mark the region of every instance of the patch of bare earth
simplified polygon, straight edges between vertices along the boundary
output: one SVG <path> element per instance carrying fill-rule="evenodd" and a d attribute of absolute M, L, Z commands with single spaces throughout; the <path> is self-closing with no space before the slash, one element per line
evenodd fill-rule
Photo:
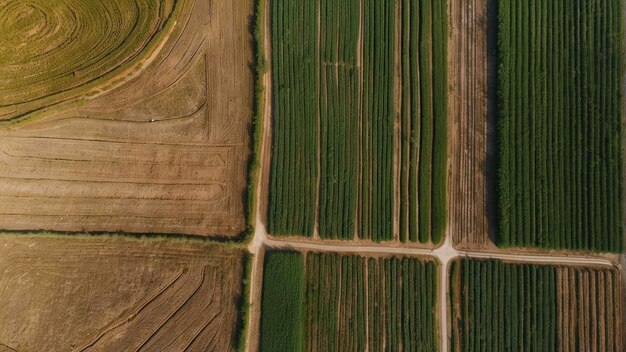
<path fill-rule="evenodd" d="M 488 223 L 486 205 L 487 105 L 487 0 L 470 0 L 468 1 L 449 1 L 449 39 L 448 43 L 449 71 L 449 119 L 448 123 L 449 159 L 448 194 L 449 219 L 448 230 L 454 245 L 459 247 L 480 248 L 488 244 Z"/>
<path fill-rule="evenodd" d="M 236 236 L 245 229 L 244 200 L 253 94 L 251 66 L 252 59 L 249 20 L 253 10 L 253 1 L 185 0 L 172 32 L 153 61 L 131 80 L 116 88 L 106 87 L 79 103 L 56 106 L 43 119 L 0 129 L 0 228 L 8 230 L 92 231 Z"/>
<path fill-rule="evenodd" d="M 94 351 L 168 350 L 179 351 L 233 351 L 238 318 L 237 302 L 241 293 L 244 255 L 242 251 L 207 245 L 151 241 L 128 240 L 120 238 L 93 238 L 22 236 L 9 235 L 0 239 L 0 292 L 0 350 L 33 351 L 69 351 L 73 350 Z"/>
<path fill-rule="evenodd" d="M 558 351 L 623 351 L 622 331 L 623 327 L 622 298 L 620 272 L 615 269 L 599 269 L 591 268 L 557 267 L 557 306 L 556 315 L 557 325 L 560 335 Z"/>

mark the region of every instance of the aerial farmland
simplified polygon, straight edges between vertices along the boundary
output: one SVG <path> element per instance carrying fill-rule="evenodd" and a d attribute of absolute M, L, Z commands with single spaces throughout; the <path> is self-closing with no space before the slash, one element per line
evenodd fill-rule
<path fill-rule="evenodd" d="M 624 351 L 626 347 L 626 275 L 624 193 L 624 136 L 626 80 L 626 1 L 622 0 L 63 0 L 0 0 L 0 351 L 370 351 Z"/>

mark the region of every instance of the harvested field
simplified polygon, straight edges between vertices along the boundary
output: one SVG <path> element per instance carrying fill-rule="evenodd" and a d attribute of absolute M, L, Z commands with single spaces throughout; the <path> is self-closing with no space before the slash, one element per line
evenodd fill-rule
<path fill-rule="evenodd" d="M 386 350 L 435 351 L 439 344 L 437 319 L 435 315 L 437 304 L 437 264 L 433 261 L 407 257 L 369 257 L 331 253 L 267 252 L 266 257 L 266 266 L 261 323 L 261 351 L 305 350 L 310 351 L 377 351 Z"/>
<path fill-rule="evenodd" d="M 87 37 L 74 41 L 71 48 L 60 47 L 40 60 L 52 60 L 52 56 L 76 56 L 77 62 L 50 61 L 50 66 L 59 63 L 58 81 L 43 74 L 22 78 L 11 76 L 12 70 L 24 70 L 39 59 L 35 47 L 16 58 L 0 55 L 0 116 L 5 120 L 0 128 L 0 228 L 7 230 L 104 231 L 104 232 L 175 233 L 192 235 L 236 236 L 246 228 L 243 205 L 249 148 L 248 128 L 252 117 L 252 76 L 249 64 L 252 62 L 251 37 L 248 22 L 253 10 L 253 0 L 233 1 L 201 0 L 156 1 L 156 0 L 119 0 L 109 2 L 111 5 L 92 5 L 92 1 L 78 0 L 47 6 L 45 1 L 11 2 L 4 10 L 12 12 L 17 22 L 40 19 L 38 28 L 25 24 L 17 29 L 34 33 L 38 37 L 58 27 L 71 26 L 55 16 L 72 10 L 75 5 L 87 17 L 75 19 L 86 26 L 111 21 L 111 28 L 122 31 L 121 22 L 140 21 L 142 33 L 130 33 L 123 38 L 119 62 L 106 46 L 120 46 L 100 37 L 117 37 L 117 32 L 106 32 L 107 28 L 81 29 Z M 91 62 L 88 57 L 99 55 L 98 58 L 106 53 L 106 60 Z M 104 46 L 102 55 L 91 51 L 91 46 Z M 11 60 L 22 63 L 22 67 L 3 64 Z M 42 87 L 32 91 L 21 88 L 23 85 Z M 118 12 L 131 5 L 136 11 Z M 91 6 L 108 7 L 97 13 Z M 0 40 L 18 40 L 19 34 Z M 123 68 L 134 62 L 132 70 Z M 67 77 L 67 72 L 74 72 L 74 77 Z M 55 34 L 69 36 L 72 32 Z M 43 99 L 28 94 L 45 96 Z"/>
<path fill-rule="evenodd" d="M 613 268 L 602 268 L 567 266 L 553 266 L 533 264 L 512 264 L 494 260 L 460 260 L 453 263 L 450 278 L 450 297 L 452 320 L 452 351 L 623 351 L 622 331 L 623 327 L 622 298 L 620 272 Z"/>
<path fill-rule="evenodd" d="M 153 50 L 158 41 L 164 37 L 179 11 L 183 1 L 127 0 L 99 2 L 81 0 L 59 1 L 54 2 L 37 0 L 25 1 L 3 0 L 0 4 L 0 30 L 3 34 L 0 40 L 0 121 L 18 118 L 35 110 L 69 99 L 83 93 L 83 89 L 96 86 L 110 80 L 139 62 L 141 58 Z"/>
<path fill-rule="evenodd" d="M 43 236 L 5 235 L 0 240 L 0 314 L 0 350 L 5 346 L 10 351 L 118 351 L 143 350 L 234 351 L 237 339 L 238 305 L 241 296 L 244 255 L 242 251 L 197 243 L 175 243 L 156 240 L 129 240 L 120 238 L 48 237 Z"/>
<path fill-rule="evenodd" d="M 319 237 L 324 240 L 353 240 L 367 242 L 393 241 L 428 246 L 441 243 L 446 224 L 447 108 L 447 8 L 445 1 L 422 0 L 402 1 L 345 0 L 337 1 L 321 0 L 304 4 L 277 0 L 271 3 L 272 95 L 272 153 L 267 220 L 269 233 L 274 235 Z"/>
<path fill-rule="evenodd" d="M 454 247 L 482 247 L 489 246 L 489 230 L 487 185 L 488 126 L 488 108 L 488 29 L 489 19 L 488 6 L 496 0 L 471 0 L 467 1 L 449 1 L 450 16 L 449 27 L 451 34 L 448 44 L 450 73 L 449 78 L 449 118 L 448 125 L 450 158 L 449 162 L 450 172 L 448 183 L 448 228 Z"/>

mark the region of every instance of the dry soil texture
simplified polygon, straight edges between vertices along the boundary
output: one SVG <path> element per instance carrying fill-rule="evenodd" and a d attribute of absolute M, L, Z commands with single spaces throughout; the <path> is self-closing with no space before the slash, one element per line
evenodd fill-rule
<path fill-rule="evenodd" d="M 138 64 L 120 73 L 114 81 L 102 79 L 103 84 L 95 86 L 85 85 L 79 97 L 55 102 L 32 111 L 27 109 L 16 115 L 22 118 L 0 126 L 0 228 L 9 230 L 93 231 L 235 236 L 246 229 L 243 204 L 249 148 L 248 130 L 252 115 L 251 35 L 248 30 L 254 1 L 178 0 L 174 12 L 166 23 L 154 29 L 164 32 L 153 36 L 161 41 L 145 46 L 151 50 Z M 43 35 L 50 29 L 45 22 L 33 29 Z M 87 46 L 76 49 L 79 54 L 87 54 Z"/>
<path fill-rule="evenodd" d="M 38 236 L 6 236 L 0 240 L 0 350 L 31 351 L 226 351 L 233 350 L 238 318 L 237 303 L 240 299 L 244 252 L 194 243 L 194 245 L 159 241 L 131 241 L 119 238 L 49 238 Z"/>
<path fill-rule="evenodd" d="M 448 196 L 449 216 L 448 229 L 454 245 L 464 247 L 481 247 L 489 243 L 488 230 L 486 180 L 487 171 L 488 85 L 487 35 L 488 21 L 488 3 L 492 0 L 470 0 L 466 1 L 449 1 L 450 22 L 449 27 L 450 38 L 448 42 L 449 76 L 449 119 L 448 123 L 449 159 Z"/>

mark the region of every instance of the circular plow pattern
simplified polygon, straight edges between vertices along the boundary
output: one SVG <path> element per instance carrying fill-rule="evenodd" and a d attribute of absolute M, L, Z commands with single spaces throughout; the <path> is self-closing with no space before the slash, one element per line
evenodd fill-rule
<path fill-rule="evenodd" d="M 68 92 L 92 83 L 98 83 L 99 79 L 137 58 L 161 30 L 173 11 L 175 0 L 127 0 L 105 1 L 77 0 L 0 0 L 0 87 L 0 119 L 12 118 L 22 110 L 33 110 L 70 96 Z M 61 99 L 46 99 L 57 96 Z"/>

